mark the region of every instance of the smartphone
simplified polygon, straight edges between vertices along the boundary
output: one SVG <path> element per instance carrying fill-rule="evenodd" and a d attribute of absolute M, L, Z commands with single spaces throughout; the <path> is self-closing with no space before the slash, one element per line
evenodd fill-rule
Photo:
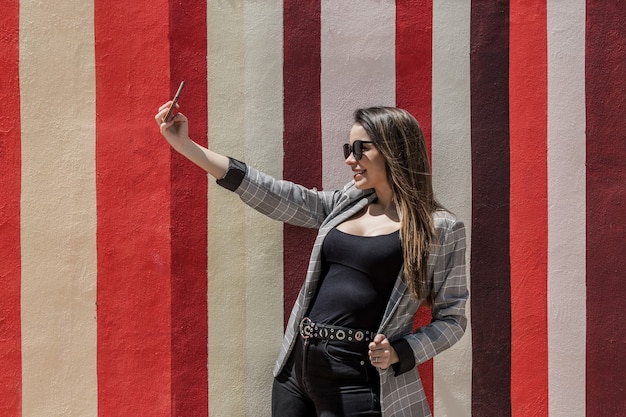
<path fill-rule="evenodd" d="M 163 118 L 164 122 L 169 122 L 174 115 L 174 112 L 176 104 L 182 92 L 185 83 L 184 79 L 180 84 L 178 89 L 166 114 Z"/>

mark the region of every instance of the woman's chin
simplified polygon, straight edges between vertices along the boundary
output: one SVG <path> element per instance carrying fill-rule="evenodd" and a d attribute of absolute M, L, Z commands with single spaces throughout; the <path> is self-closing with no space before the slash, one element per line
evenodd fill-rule
<path fill-rule="evenodd" d="M 371 188 L 367 186 L 367 182 L 362 180 L 355 180 L 355 188 L 359 189 L 360 190 L 364 190 L 369 188 Z"/>

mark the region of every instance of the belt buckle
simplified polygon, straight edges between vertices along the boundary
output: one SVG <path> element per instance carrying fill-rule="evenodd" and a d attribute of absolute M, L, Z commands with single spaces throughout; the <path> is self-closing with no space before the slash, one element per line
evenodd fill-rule
<path fill-rule="evenodd" d="M 299 331 L 302 338 L 306 340 L 307 339 L 313 336 L 314 328 L 313 323 L 308 317 L 304 317 L 301 321 L 299 325 Z"/>

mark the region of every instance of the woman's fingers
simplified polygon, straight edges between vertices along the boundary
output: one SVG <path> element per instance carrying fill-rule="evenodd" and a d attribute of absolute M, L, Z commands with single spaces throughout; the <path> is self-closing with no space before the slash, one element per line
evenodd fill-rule
<path fill-rule="evenodd" d="M 370 361 L 374 367 L 378 367 L 382 369 L 387 369 L 390 365 L 390 355 L 388 350 L 377 350 L 370 353 Z"/>
<path fill-rule="evenodd" d="M 160 125 L 164 122 L 164 118 L 168 111 L 172 102 L 171 100 L 158 107 L 160 108 L 155 116 L 155 121 Z M 176 103 L 175 108 L 177 108 L 180 106 Z M 174 116 L 173 116 L 170 121 L 174 119 L 176 117 Z"/>
<path fill-rule="evenodd" d="M 374 339 L 369 345 L 369 349 L 368 354 L 372 365 L 378 368 L 385 369 L 398 361 L 397 354 L 384 334 L 377 334 Z"/>
<path fill-rule="evenodd" d="M 171 100 L 163 104 L 159 107 L 159 112 L 167 108 L 169 108 L 170 104 L 171 104 Z"/>

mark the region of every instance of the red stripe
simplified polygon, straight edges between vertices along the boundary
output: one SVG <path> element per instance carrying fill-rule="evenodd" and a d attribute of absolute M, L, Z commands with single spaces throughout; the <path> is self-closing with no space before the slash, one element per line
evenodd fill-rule
<path fill-rule="evenodd" d="M 321 101 L 321 88 L 320 84 L 321 66 L 320 34 L 321 22 L 321 4 L 319 0 L 284 0 L 284 63 L 283 67 L 284 89 L 284 139 L 283 178 L 311 187 L 322 188 Z M 285 325 L 306 274 L 311 249 L 317 231 L 285 225 L 283 238 L 284 250 L 284 291 Z M 306 153 L 306 164 L 302 164 L 302 157 Z"/>
<path fill-rule="evenodd" d="M 171 95 L 169 72 L 168 3 L 137 0 L 116 5 L 104 0 L 95 0 L 96 103 L 96 156 L 98 277 L 97 282 L 97 336 L 98 408 L 100 416 L 162 416 L 171 414 L 171 338 L 170 203 L 170 150 L 160 137 L 152 116 L 158 106 Z"/>
<path fill-rule="evenodd" d="M 20 303 L 21 277 L 20 214 L 21 182 L 21 140 L 19 70 L 19 0 L 10 0 L 3 3 L 3 10 L 0 19 L 0 67 L 2 71 L 2 81 L 0 85 L 0 130 L 2 137 L 0 141 L 0 176 L 2 180 L 0 191 L 0 287 L 0 368 L 0 399 L 0 415 L 11 416 L 21 415 L 21 398 L 22 394 L 21 377 L 21 326 Z"/>
<path fill-rule="evenodd" d="M 208 369 L 207 272 L 207 191 L 208 185 L 206 173 L 176 152 L 172 152 L 171 174 L 172 292 L 172 416 L 187 416 L 202 417 L 208 415 Z M 187 82 L 180 100 L 181 110 L 191 120 L 190 135 L 196 142 L 206 145 L 208 128 L 207 111 L 207 13 L 205 1 L 193 2 L 170 2 L 171 71 L 170 94 L 175 92 L 181 79 Z M 165 140 L 156 144 L 166 148 Z"/>
<path fill-rule="evenodd" d="M 527 416 L 548 415 L 548 358 L 547 313 L 547 129 L 547 10 L 544 2 L 529 2 L 522 0 L 512 0 L 510 12 L 510 103 L 510 201 L 511 311 L 511 405 L 513 416 Z"/>
<path fill-rule="evenodd" d="M 408 0 L 396 2 L 396 105 L 409 111 L 417 118 L 423 130 L 429 150 L 431 149 L 432 119 L 432 19 L 433 9 L 432 0 Z M 419 371 L 431 409 L 433 409 L 434 384 L 433 365 L 432 360 L 419 366 Z M 432 316 L 431 310 L 421 307 L 416 314 L 415 326 L 419 327 L 430 323 Z"/>
<path fill-rule="evenodd" d="M 626 359 L 626 323 L 623 318 L 624 302 L 626 298 L 626 286 L 624 282 L 626 263 L 624 236 L 626 236 L 626 27 L 626 9 L 624 1 L 608 2 L 597 0 L 587 0 L 586 42 L 586 95 L 587 169 L 586 173 L 587 237 L 586 273 L 587 295 L 587 351 L 586 372 L 587 376 L 586 411 L 588 417 L 611 416 L 623 416 L 626 409 Z"/>
<path fill-rule="evenodd" d="M 429 149 L 432 135 L 432 21 L 433 9 L 432 0 L 407 0 L 397 2 L 396 7 L 396 105 L 412 113 L 418 120 L 423 130 Z"/>

